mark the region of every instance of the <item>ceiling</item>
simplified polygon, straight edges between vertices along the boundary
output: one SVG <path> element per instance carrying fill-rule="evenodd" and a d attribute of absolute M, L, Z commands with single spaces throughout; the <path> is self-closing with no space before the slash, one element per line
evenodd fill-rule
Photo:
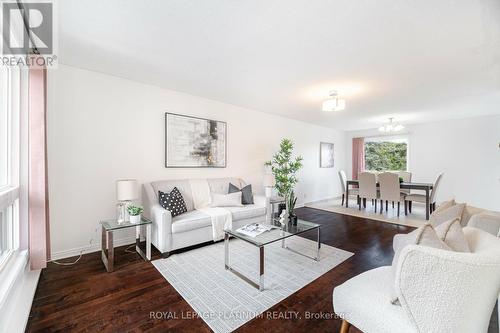
<path fill-rule="evenodd" d="M 190 0 L 137 1 L 127 0 L 66 0 L 58 2 L 59 20 L 59 59 L 60 63 L 110 74 L 199 96 L 342 130 L 353 130 L 377 127 L 391 116 L 405 124 L 500 113 L 500 1 L 496 0 L 329 0 L 212 0 L 208 1 Z M 321 111 L 321 103 L 334 88 L 348 101 L 345 111 L 328 113 Z"/>

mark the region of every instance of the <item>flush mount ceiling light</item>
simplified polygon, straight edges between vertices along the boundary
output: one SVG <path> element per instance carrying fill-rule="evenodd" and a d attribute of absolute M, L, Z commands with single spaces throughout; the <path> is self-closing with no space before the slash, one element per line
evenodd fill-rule
<path fill-rule="evenodd" d="M 338 98 L 338 94 L 337 91 L 330 91 L 330 98 L 326 100 L 322 103 L 322 110 L 327 112 L 344 110 L 346 105 L 346 101 L 343 99 Z"/>
<path fill-rule="evenodd" d="M 403 125 L 396 123 L 393 122 L 394 118 L 392 117 L 390 118 L 389 119 L 389 123 L 386 124 L 380 127 L 379 126 L 379 131 L 388 133 L 389 132 L 397 132 L 403 130 L 405 127 Z"/>

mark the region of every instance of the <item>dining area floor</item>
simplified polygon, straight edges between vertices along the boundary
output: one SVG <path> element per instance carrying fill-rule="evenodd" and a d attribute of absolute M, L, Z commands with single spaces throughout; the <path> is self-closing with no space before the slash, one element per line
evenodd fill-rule
<path fill-rule="evenodd" d="M 415 202 L 413 205 L 411 214 L 406 215 L 402 214 L 398 217 L 397 212 L 397 207 L 392 208 L 392 204 L 389 203 L 387 211 L 384 211 L 381 215 L 380 210 L 375 211 L 375 205 L 372 205 L 372 201 L 367 201 L 366 208 L 359 210 L 355 198 L 351 197 L 352 204 L 348 207 L 342 204 L 342 198 L 339 197 L 305 204 L 306 207 L 347 215 L 359 217 L 383 222 L 414 227 L 419 227 L 426 223 L 426 213 L 425 204 Z"/>

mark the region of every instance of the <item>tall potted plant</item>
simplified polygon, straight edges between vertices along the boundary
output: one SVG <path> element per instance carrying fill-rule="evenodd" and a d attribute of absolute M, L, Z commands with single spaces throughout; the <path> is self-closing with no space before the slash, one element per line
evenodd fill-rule
<path fill-rule="evenodd" d="M 271 170 L 275 178 L 275 187 L 279 195 L 285 198 L 287 212 L 292 221 L 297 218 L 294 212 L 295 203 L 297 199 L 294 194 L 294 188 L 299 179 L 296 176 L 297 172 L 302 168 L 303 164 L 302 165 L 303 158 L 300 156 L 292 157 L 294 145 L 290 139 L 284 138 L 280 144 L 280 150 L 274 154 L 272 160 L 266 162 L 265 164 L 271 167 Z"/>

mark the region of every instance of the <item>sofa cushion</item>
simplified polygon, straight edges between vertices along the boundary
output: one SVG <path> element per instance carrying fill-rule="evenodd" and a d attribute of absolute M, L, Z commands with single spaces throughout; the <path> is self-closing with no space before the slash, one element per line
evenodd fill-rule
<path fill-rule="evenodd" d="M 229 185 L 228 193 L 231 193 L 242 192 L 242 203 L 243 205 L 252 204 L 254 203 L 254 201 L 252 189 L 252 185 L 250 184 L 245 186 L 240 189 L 235 185 L 231 183 Z"/>
<path fill-rule="evenodd" d="M 242 202 L 242 192 L 234 192 L 236 193 L 222 194 L 212 193 L 211 196 L 211 207 L 238 207 L 243 206 L 241 202 Z"/>
<path fill-rule="evenodd" d="M 239 178 L 231 178 L 227 177 L 229 178 L 213 178 L 207 179 L 211 193 L 224 194 L 225 194 L 229 193 L 228 188 L 229 190 L 229 183 L 235 184 L 236 186 L 240 188 L 245 185 Z"/>
<path fill-rule="evenodd" d="M 172 218 L 172 234 L 184 232 L 210 226 L 212 225 L 210 216 L 198 210 L 194 210 Z"/>
<path fill-rule="evenodd" d="M 466 206 L 466 204 L 457 204 L 449 207 L 438 210 L 437 210 L 431 214 L 429 222 L 435 227 L 443 223 L 454 219 L 457 218 L 461 219 L 462 215 L 463 212 Z"/>
<path fill-rule="evenodd" d="M 452 207 L 456 205 L 456 203 L 454 199 L 450 199 L 452 200 L 446 201 L 442 203 L 434 210 L 433 214 L 435 214 L 439 213 L 439 212 Z"/>
<path fill-rule="evenodd" d="M 190 184 L 188 180 L 165 180 L 163 181 L 159 181 L 151 182 L 151 186 L 152 186 L 156 195 L 158 195 L 159 190 L 160 191 L 168 193 L 172 191 L 174 187 L 177 187 L 182 196 L 184 200 L 186 205 L 187 211 L 193 211 L 194 207 L 192 196 L 191 188 Z"/>
<path fill-rule="evenodd" d="M 231 211 L 232 215 L 233 221 L 238 221 L 240 220 L 253 218 L 261 216 L 264 218 L 266 214 L 266 207 L 259 206 L 254 204 L 249 204 L 251 205 L 246 205 L 242 207 L 224 207 L 228 210 Z"/>
<path fill-rule="evenodd" d="M 484 212 L 488 212 L 487 210 L 480 208 L 472 206 L 467 205 L 463 211 L 461 219 L 461 224 L 462 226 L 466 226 L 473 215 L 479 214 Z"/>
<path fill-rule="evenodd" d="M 474 214 L 469 220 L 467 226 L 477 228 L 487 232 L 495 236 L 500 237 L 500 214 L 493 212 L 481 212 L 483 213 Z"/>

